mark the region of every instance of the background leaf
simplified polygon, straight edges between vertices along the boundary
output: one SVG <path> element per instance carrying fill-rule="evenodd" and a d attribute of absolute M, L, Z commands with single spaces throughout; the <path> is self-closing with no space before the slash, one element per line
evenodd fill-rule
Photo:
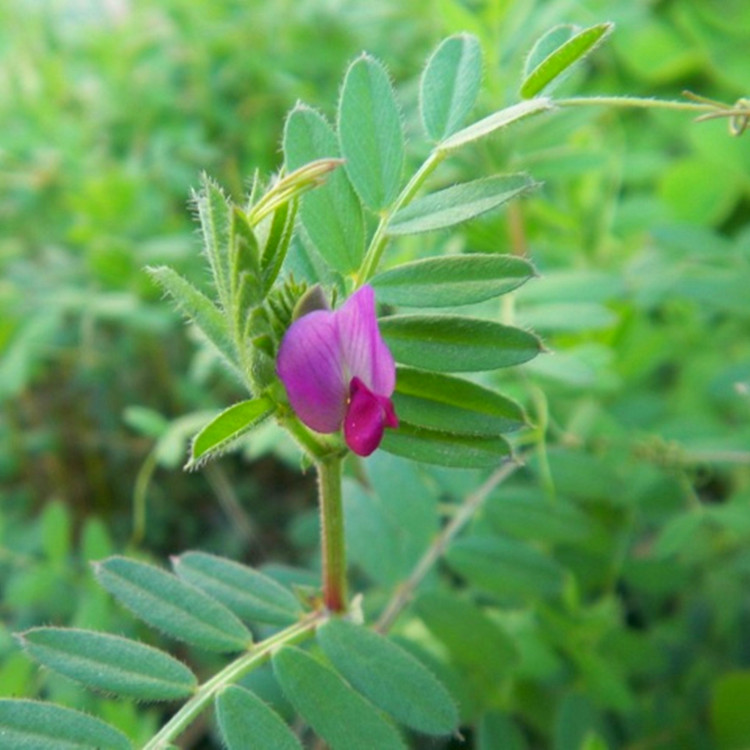
<path fill-rule="evenodd" d="M 528 545 L 516 540 L 476 536 L 459 540 L 452 545 L 446 556 L 446 560 L 452 569 L 463 576 L 480 589 L 500 597 L 551 597 L 561 594 L 563 583 L 563 570 L 554 560 Z"/>
<path fill-rule="evenodd" d="M 345 76 L 338 110 L 338 129 L 342 157 L 346 158 L 345 167 L 352 184 L 363 202 L 374 211 L 380 211 L 391 205 L 398 194 L 401 182 L 404 148 L 400 117 L 388 75 L 380 63 L 370 56 L 363 55 L 352 63 Z"/>
<path fill-rule="evenodd" d="M 420 82 L 420 110 L 425 131 L 435 141 L 439 141 L 452 134 L 462 125 L 475 103 L 481 82 L 482 66 L 481 46 L 477 38 L 469 34 L 459 34 L 443 40 L 428 61 Z"/>
<path fill-rule="evenodd" d="M 517 662 L 518 656 L 513 641 L 505 631 L 488 617 L 484 612 L 470 601 L 447 592 L 432 591 L 421 594 L 415 603 L 415 610 L 432 634 L 445 645 L 454 660 L 467 668 L 479 683 L 496 689 L 503 676 L 509 675 Z"/>

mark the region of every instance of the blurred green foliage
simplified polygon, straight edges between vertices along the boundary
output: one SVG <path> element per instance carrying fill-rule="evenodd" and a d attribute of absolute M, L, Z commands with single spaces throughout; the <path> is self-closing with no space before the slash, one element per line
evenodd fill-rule
<path fill-rule="evenodd" d="M 10 632 L 41 622 L 128 631 L 135 628 L 92 583 L 84 562 L 125 547 L 136 515 L 147 505 L 146 547 L 170 554 L 192 545 L 246 557 L 315 565 L 317 537 L 309 483 L 296 477 L 294 452 L 270 434 L 204 474 L 180 473 L 186 441 L 203 413 L 238 399 L 238 387 L 215 366 L 142 270 L 166 262 L 198 281 L 205 276 L 187 200 L 203 169 L 238 195 L 255 170 L 275 170 L 284 115 L 298 98 L 332 113 L 343 66 L 364 47 L 386 61 L 401 90 L 413 92 L 426 52 L 444 35 L 466 29 L 481 38 L 487 62 L 483 112 L 515 100 L 523 56 L 539 35 L 558 22 L 617 22 L 609 44 L 564 83 L 560 92 L 675 97 L 685 88 L 729 103 L 747 94 L 750 12 L 743 1 L 425 1 L 418 3 L 334 1 L 9 1 L 0 6 L 0 441 L 0 687 L 5 695 L 38 695 L 92 710 L 142 740 L 158 722 L 153 710 L 86 695 L 61 678 L 37 674 L 12 643 Z M 476 524 L 447 554 L 448 577 L 432 580 L 396 629 L 459 697 L 467 735 L 477 748 L 745 748 L 749 743 L 750 527 L 750 138 L 729 138 L 725 121 L 693 124 L 681 113 L 613 110 L 603 107 L 557 112 L 469 150 L 444 178 L 447 183 L 499 170 L 527 170 L 546 185 L 534 198 L 502 215 L 474 221 L 463 234 L 406 238 L 390 251 L 402 257 L 463 249 L 528 253 L 542 273 L 501 312 L 542 333 L 554 355 L 539 358 L 503 384 L 525 403 L 537 427 L 519 438 L 531 451 L 526 468 L 491 496 Z M 347 496 L 350 546 L 368 609 L 377 610 L 414 564 L 439 525 L 437 503 L 449 510 L 482 480 L 476 473 L 423 470 L 377 455 L 370 462 L 372 494 L 353 483 Z M 470 640 L 445 613 L 454 609 L 482 639 Z M 403 108 L 407 131 L 415 131 L 416 112 Z"/>

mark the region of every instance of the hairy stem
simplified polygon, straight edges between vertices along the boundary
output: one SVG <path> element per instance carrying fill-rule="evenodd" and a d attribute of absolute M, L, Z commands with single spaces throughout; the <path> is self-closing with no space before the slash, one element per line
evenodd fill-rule
<path fill-rule="evenodd" d="M 298 643 L 312 636 L 316 628 L 326 615 L 321 612 L 314 612 L 306 618 L 259 643 L 200 686 L 193 697 L 185 703 L 166 725 L 143 746 L 142 750 L 163 750 L 179 736 L 200 715 L 221 689 L 228 685 L 233 684 L 243 676 L 265 663 L 276 650 L 285 645 Z"/>
<path fill-rule="evenodd" d="M 619 96 L 583 96 L 553 100 L 556 106 L 561 107 L 597 105 L 601 106 L 650 109 L 661 109 L 685 111 L 700 113 L 719 112 L 717 104 L 713 103 L 693 101 L 665 100 L 643 97 Z"/>
<path fill-rule="evenodd" d="M 346 558 L 341 483 L 341 456 L 331 456 L 317 463 L 321 527 L 321 536 L 324 602 L 328 610 L 335 612 L 346 611 L 347 601 Z"/>
<path fill-rule="evenodd" d="M 490 493 L 516 471 L 523 464 L 517 459 L 510 459 L 503 464 L 474 492 L 467 496 L 452 519 L 443 529 L 419 561 L 406 581 L 397 588 L 393 596 L 384 609 L 374 628 L 383 634 L 389 630 L 401 612 L 408 604 L 422 581 L 443 554 L 453 539 L 473 517 Z"/>

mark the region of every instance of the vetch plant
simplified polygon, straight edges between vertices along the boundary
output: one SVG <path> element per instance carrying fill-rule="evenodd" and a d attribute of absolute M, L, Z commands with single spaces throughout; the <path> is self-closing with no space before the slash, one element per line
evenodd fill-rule
<path fill-rule="evenodd" d="M 160 650 L 118 635 L 51 627 L 34 628 L 18 636 L 30 656 L 42 665 L 97 690 L 144 700 L 184 701 L 142 750 L 167 749 L 212 704 L 221 740 L 230 748 L 300 748 L 300 740 L 276 711 L 238 681 L 269 662 L 286 697 L 312 731 L 333 749 L 407 747 L 407 732 L 448 736 L 458 730 L 461 714 L 451 693 L 424 662 L 386 635 L 444 552 L 457 572 L 468 571 L 492 591 L 496 569 L 512 558 L 529 564 L 517 570 L 516 587 L 562 588 L 557 568 L 507 543 L 499 552 L 490 539 L 455 540 L 491 491 L 516 469 L 507 434 L 527 424 L 523 408 L 509 397 L 458 373 L 484 372 L 525 363 L 544 349 L 534 333 L 490 318 L 454 312 L 510 293 L 536 274 L 524 257 L 477 253 L 447 254 L 388 265 L 386 250 L 395 238 L 448 229 L 531 193 L 539 185 L 526 174 L 492 175 L 433 190 L 428 179 L 455 151 L 527 119 L 565 107 L 589 105 L 678 109 L 728 119 L 736 136 L 747 127 L 747 99 L 731 107 L 694 97 L 684 103 L 613 97 L 553 98 L 550 87 L 610 34 L 611 23 L 586 28 L 557 27 L 544 36 L 528 55 L 518 102 L 466 126 L 481 84 L 480 43 L 467 33 L 446 39 L 430 57 L 421 79 L 419 109 L 430 152 L 408 181 L 401 179 L 406 158 L 402 121 L 388 75 L 380 62 L 365 54 L 353 62 L 345 75 L 334 128 L 318 111 L 300 103 L 290 113 L 284 127 L 284 168 L 266 185 L 256 174 L 249 195 L 237 204 L 207 177 L 195 200 L 214 289 L 202 291 L 167 266 L 149 270 L 251 396 L 217 415 L 194 437 L 188 463 L 191 468 L 220 456 L 261 424 L 272 419 L 291 434 L 318 475 L 322 557 L 322 591 L 303 595 L 256 570 L 204 552 L 188 552 L 172 560 L 173 572 L 125 557 L 110 557 L 95 566 L 97 581 L 139 620 L 194 648 L 236 655 L 213 676 L 201 682 L 187 665 Z M 373 610 L 348 588 L 342 485 L 343 464 L 380 451 L 431 465 L 493 470 L 437 535 L 421 547 L 413 570 L 376 608 L 373 628 L 362 617 Z M 130 748 L 129 738 L 101 720 L 50 703 L 0 700 L 0 748 Z M 489 645 L 485 670 L 514 652 L 482 610 L 434 593 L 419 599 L 416 610 L 443 643 L 465 640 L 469 629 Z M 466 622 L 453 623 L 456 611 Z"/>

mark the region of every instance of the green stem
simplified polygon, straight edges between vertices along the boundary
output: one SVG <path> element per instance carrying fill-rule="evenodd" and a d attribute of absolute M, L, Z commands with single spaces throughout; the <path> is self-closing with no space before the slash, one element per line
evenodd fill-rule
<path fill-rule="evenodd" d="M 356 277 L 356 288 L 368 281 L 376 271 L 388 240 L 387 231 L 388 224 L 395 213 L 409 203 L 414 197 L 427 178 L 447 156 L 447 152 L 435 149 L 427 158 L 402 191 L 394 203 L 383 214 L 374 234 Z"/>
<path fill-rule="evenodd" d="M 323 572 L 323 590 L 324 602 L 328 610 L 341 613 L 347 609 L 346 559 L 341 483 L 341 466 L 342 460 L 340 456 L 331 456 L 316 464 L 318 473 L 321 526 L 321 537 Z"/>
<path fill-rule="evenodd" d="M 276 650 L 283 646 L 300 642 L 310 637 L 324 617 L 324 612 L 315 612 L 305 619 L 268 638 L 234 661 L 198 688 L 194 696 L 184 704 L 182 708 L 143 746 L 142 750 L 163 750 L 187 728 L 207 706 L 221 689 L 236 682 L 241 677 L 265 663 Z"/>
<path fill-rule="evenodd" d="M 600 105 L 599 106 L 673 110 L 690 111 L 701 113 L 717 112 L 717 105 L 705 102 L 699 102 L 655 99 L 651 98 L 620 96 L 593 96 L 589 97 L 573 97 L 564 99 L 554 100 L 554 104 L 559 107 Z"/>
<path fill-rule="evenodd" d="M 316 461 L 324 461 L 331 455 L 341 450 L 341 446 L 331 440 L 327 440 L 322 436 L 317 436 L 304 426 L 298 418 L 292 414 L 280 409 L 277 417 L 278 423 L 287 430 L 305 452 Z"/>

